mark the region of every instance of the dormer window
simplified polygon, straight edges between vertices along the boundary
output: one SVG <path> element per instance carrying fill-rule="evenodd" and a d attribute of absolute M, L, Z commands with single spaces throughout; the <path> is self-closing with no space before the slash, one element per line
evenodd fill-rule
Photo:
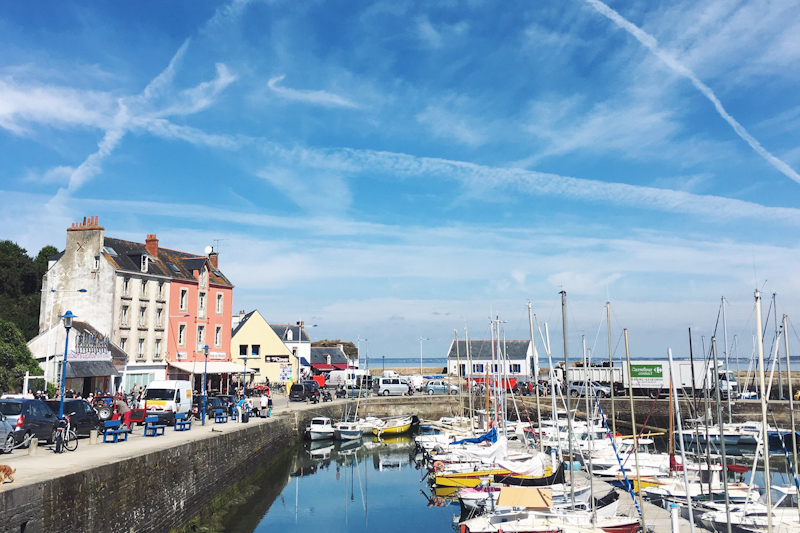
<path fill-rule="evenodd" d="M 146 253 L 141 256 L 141 271 L 145 273 L 148 271 L 149 263 L 149 257 Z"/>
<path fill-rule="evenodd" d="M 208 271 L 207 267 L 204 266 L 200 274 L 200 286 L 202 287 L 206 287 L 208 278 Z"/>
<path fill-rule="evenodd" d="M 293 331 L 290 329 L 288 329 L 286 335 L 286 340 L 291 341 L 293 340 Z"/>

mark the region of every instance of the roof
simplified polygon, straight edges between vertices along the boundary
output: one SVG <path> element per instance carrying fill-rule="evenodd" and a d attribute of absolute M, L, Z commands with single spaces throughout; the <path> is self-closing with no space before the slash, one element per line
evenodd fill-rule
<path fill-rule="evenodd" d="M 150 258 L 148 262 L 147 274 L 178 280 L 197 281 L 193 273 L 202 269 L 207 263 L 209 272 L 209 283 L 217 285 L 234 286 L 218 269 L 214 269 L 206 256 L 177 251 L 159 247 L 157 257 L 151 256 L 147 251 L 146 244 L 105 237 L 103 255 L 116 269 L 136 273 L 141 273 L 141 259 L 144 254 Z"/>
<path fill-rule="evenodd" d="M 242 317 L 236 327 L 232 332 L 231 334 L 231 338 L 235 337 L 238 332 L 242 328 L 249 318 L 253 316 L 257 311 L 258 310 L 255 310 L 248 313 Z"/>
<path fill-rule="evenodd" d="M 244 366 L 238 364 L 233 362 L 223 361 L 209 361 L 206 368 L 206 362 L 169 362 L 169 366 L 176 368 L 184 372 L 192 374 L 202 374 L 205 370 L 207 374 L 240 374 L 244 372 Z M 251 367 L 246 370 L 248 374 L 256 372 Z"/>
<path fill-rule="evenodd" d="M 286 342 L 311 342 L 307 335 L 304 328 L 296 324 L 271 324 L 270 326 L 282 341 Z M 292 331 L 291 339 L 288 338 L 289 331 Z M 298 341 L 299 337 L 302 332 L 302 339 Z"/>
<path fill-rule="evenodd" d="M 505 347 L 506 358 L 512 360 L 522 360 L 527 358 L 530 340 L 508 340 L 500 342 L 500 348 Z M 492 355 L 492 341 L 486 340 L 469 340 L 469 352 L 472 359 L 491 359 Z M 448 359 L 455 359 L 459 356 L 463 359 L 467 358 L 466 341 L 461 340 L 456 342 L 451 343 Z M 458 345 L 458 351 L 455 349 Z"/>
<path fill-rule="evenodd" d="M 310 362 L 312 366 L 322 364 L 347 364 L 348 360 L 343 351 L 338 347 L 311 347 Z M 330 363 L 328 363 L 327 356 L 330 355 Z"/>

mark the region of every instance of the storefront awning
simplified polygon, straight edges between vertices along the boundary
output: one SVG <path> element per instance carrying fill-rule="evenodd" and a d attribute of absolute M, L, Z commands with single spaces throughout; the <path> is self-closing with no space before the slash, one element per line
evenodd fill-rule
<path fill-rule="evenodd" d="M 71 362 L 67 361 L 66 378 L 80 378 L 99 377 L 118 376 L 120 375 L 111 361 L 75 361 Z"/>
<path fill-rule="evenodd" d="M 310 365 L 314 369 L 320 371 L 330 371 L 334 369 L 334 366 L 330 364 L 324 363 L 314 363 Z"/>
<path fill-rule="evenodd" d="M 333 363 L 332 366 L 339 370 L 346 370 L 347 368 L 347 364 L 345 363 Z"/>
<path fill-rule="evenodd" d="M 203 374 L 205 370 L 209 374 L 240 374 L 244 372 L 244 366 L 232 362 L 224 361 L 209 361 L 206 368 L 206 362 L 170 362 L 169 365 L 174 368 L 190 374 Z M 251 374 L 256 372 L 252 368 L 248 368 L 246 373 Z"/>
<path fill-rule="evenodd" d="M 305 357 L 301 357 L 300 360 L 300 364 L 307 367 L 311 365 L 309 363 L 308 361 Z"/>

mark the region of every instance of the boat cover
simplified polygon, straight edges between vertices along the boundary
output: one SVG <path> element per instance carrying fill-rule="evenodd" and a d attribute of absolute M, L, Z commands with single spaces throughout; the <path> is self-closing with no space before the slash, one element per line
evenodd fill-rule
<path fill-rule="evenodd" d="M 505 486 L 500 488 L 500 493 L 497 502 L 497 506 L 508 506 L 543 511 L 548 511 L 553 504 L 552 495 L 550 489 L 544 488 L 529 487 L 509 486 Z"/>
<path fill-rule="evenodd" d="M 544 461 L 545 455 L 543 454 L 538 454 L 530 459 L 523 461 L 501 460 L 497 462 L 500 467 L 519 475 L 523 475 L 535 477 L 540 477 L 544 476 L 546 469 Z"/>
<path fill-rule="evenodd" d="M 497 432 L 496 428 L 492 428 L 490 431 L 478 437 L 467 438 L 449 443 L 451 445 L 456 445 L 460 444 L 471 443 L 476 444 L 484 442 L 491 442 L 493 443 L 497 442 Z"/>

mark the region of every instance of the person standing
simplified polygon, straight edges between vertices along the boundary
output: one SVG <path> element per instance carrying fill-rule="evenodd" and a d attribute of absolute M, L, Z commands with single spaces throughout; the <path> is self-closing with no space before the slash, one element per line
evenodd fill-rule
<path fill-rule="evenodd" d="M 125 427 L 125 429 L 130 429 L 130 409 L 120 395 L 115 400 L 115 406 L 117 410 L 118 415 L 122 418 L 122 423 Z"/>
<path fill-rule="evenodd" d="M 267 400 L 268 404 L 268 408 L 267 417 L 271 417 L 271 413 L 273 408 L 273 401 L 271 396 L 271 392 L 268 392 Z"/>
<path fill-rule="evenodd" d="M 261 412 L 266 414 L 268 403 L 268 398 L 267 393 L 268 392 L 264 391 L 261 396 L 260 399 L 260 406 Z M 267 415 L 263 414 L 262 416 L 266 416 Z"/>

